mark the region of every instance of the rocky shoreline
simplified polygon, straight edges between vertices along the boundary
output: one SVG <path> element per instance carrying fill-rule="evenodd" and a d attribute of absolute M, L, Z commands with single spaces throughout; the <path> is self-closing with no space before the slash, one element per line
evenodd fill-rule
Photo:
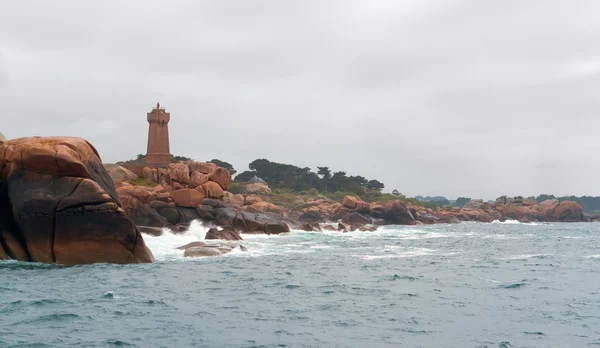
<path fill-rule="evenodd" d="M 578 203 L 570 201 L 547 200 L 539 203 L 533 199 L 502 196 L 492 203 L 479 200 L 471 200 L 463 208 L 449 207 L 426 208 L 397 199 L 389 201 L 368 203 L 355 196 L 345 196 L 340 203 L 321 196 L 306 200 L 301 197 L 292 198 L 304 206 L 301 210 L 293 211 L 266 201 L 271 191 L 265 184 L 247 183 L 249 194 L 234 194 L 228 191 L 231 179 L 227 170 L 211 163 L 191 162 L 171 164 L 168 168 L 142 168 L 137 170 L 147 182 L 159 181 L 157 186 L 134 186 L 120 180 L 125 172 L 130 177 L 135 177 L 136 173 L 118 165 L 109 170 L 114 180 L 123 208 L 137 225 L 160 227 L 182 224 L 198 219 L 220 226 L 231 226 L 248 233 L 260 232 L 270 234 L 287 232 L 291 229 L 316 230 L 319 223 L 342 223 L 342 230 L 370 230 L 372 225 L 408 225 L 469 222 L 487 222 L 513 220 L 524 222 L 572 222 L 597 221 L 596 217 L 586 216 L 582 207 Z"/>
<path fill-rule="evenodd" d="M 473 199 L 462 208 L 445 207 L 427 208 L 398 199 L 368 203 L 355 196 L 345 196 L 340 203 L 319 195 L 310 199 L 292 197 L 303 208 L 291 210 L 267 201 L 270 189 L 259 181 L 246 184 L 246 194 L 230 193 L 231 176 L 228 170 L 211 163 L 190 161 L 174 163 L 162 168 L 140 167 L 126 167 L 113 164 L 102 164 L 99 154 L 91 144 L 80 138 L 54 137 L 31 137 L 0 142 L 0 259 L 66 264 L 70 265 L 101 262 L 124 263 L 153 262 L 153 257 L 143 240 L 142 233 L 159 235 L 166 226 L 175 232 L 184 231 L 191 222 L 197 220 L 214 227 L 207 234 L 206 240 L 228 240 L 220 244 L 202 243 L 183 247 L 187 256 L 221 255 L 234 249 L 244 233 L 278 234 L 297 230 L 312 231 L 333 230 L 342 232 L 375 230 L 382 225 L 408 225 L 515 220 L 522 222 L 570 222 L 597 221 L 596 217 L 587 216 L 579 204 L 571 201 L 548 200 L 540 203 L 532 199 L 501 197 L 491 203 Z"/>

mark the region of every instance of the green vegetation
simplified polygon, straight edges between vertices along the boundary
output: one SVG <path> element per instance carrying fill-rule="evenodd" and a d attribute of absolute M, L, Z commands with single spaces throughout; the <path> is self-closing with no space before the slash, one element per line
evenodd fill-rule
<path fill-rule="evenodd" d="M 228 170 L 232 176 L 236 174 L 237 172 L 231 164 L 227 162 L 216 159 L 211 159 L 213 160 L 207 161 L 213 163 Z"/>
<path fill-rule="evenodd" d="M 145 166 L 146 162 L 146 155 L 142 154 L 138 154 L 135 159 L 124 161 L 117 162 L 117 164 L 122 165 L 124 165 Z M 191 158 L 183 156 L 177 156 L 171 155 L 171 162 L 174 163 L 182 161 L 184 162 L 192 160 Z"/>
<path fill-rule="evenodd" d="M 140 177 L 135 180 L 131 181 L 129 181 L 129 183 L 135 186 L 143 186 L 154 187 L 158 185 L 160 183 L 150 180 L 146 180 Z"/>
<path fill-rule="evenodd" d="M 365 196 L 381 194 L 384 184 L 377 180 L 369 180 L 361 176 L 348 176 L 346 172 L 340 171 L 336 172 L 332 172 L 329 167 L 318 167 L 317 174 L 307 167 L 301 168 L 293 165 L 273 162 L 265 159 L 257 159 L 249 164 L 249 170 L 241 173 L 235 177 L 234 181 L 239 182 L 245 182 L 256 176 L 264 180 L 271 188 L 282 189 L 286 189 L 297 193 L 314 189 L 324 195 L 339 193 L 339 195 L 350 194 L 361 196 Z"/>

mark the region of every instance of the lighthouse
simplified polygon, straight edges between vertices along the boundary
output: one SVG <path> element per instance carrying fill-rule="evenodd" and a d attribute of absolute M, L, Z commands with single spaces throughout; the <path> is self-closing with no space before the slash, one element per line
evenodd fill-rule
<path fill-rule="evenodd" d="M 171 158 L 169 141 L 168 124 L 170 120 L 170 113 L 166 112 L 164 108 L 161 108 L 160 103 L 157 102 L 156 106 L 151 112 L 147 113 L 147 120 L 149 124 L 148 142 L 146 160 L 146 164 L 152 166 L 166 166 L 171 162 Z"/>

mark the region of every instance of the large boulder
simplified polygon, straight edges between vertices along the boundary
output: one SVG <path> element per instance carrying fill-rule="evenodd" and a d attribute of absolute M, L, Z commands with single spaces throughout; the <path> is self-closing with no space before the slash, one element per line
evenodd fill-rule
<path fill-rule="evenodd" d="M 178 206 L 187 207 L 193 208 L 201 204 L 204 198 L 205 197 L 203 193 L 197 190 L 188 188 L 179 189 L 179 190 L 171 192 L 171 198 Z"/>
<path fill-rule="evenodd" d="M 362 225 L 370 223 L 370 222 L 371 221 L 361 214 L 356 212 L 352 212 L 348 213 L 342 217 L 342 222 L 346 224 L 353 225 Z"/>
<path fill-rule="evenodd" d="M 259 196 L 254 194 L 249 194 L 251 195 L 247 195 L 245 198 L 244 204 L 246 205 L 250 205 L 261 202 L 264 200 Z"/>
<path fill-rule="evenodd" d="M 0 248 L 8 257 L 18 260 L 72 265 L 102 262 L 117 263 L 132 263 L 153 262 L 153 256 L 133 222 L 122 209 L 111 178 L 103 166 L 96 150 L 91 144 L 81 138 L 59 137 L 32 137 L 11 140 L 0 144 Z"/>
<path fill-rule="evenodd" d="M 120 187 L 116 190 L 123 209 L 128 217 L 130 217 L 136 226 L 144 226 L 161 227 L 165 226 L 169 223 L 167 219 L 161 215 L 149 205 L 155 202 L 159 194 L 144 187 L 126 185 Z"/>
<path fill-rule="evenodd" d="M 572 201 L 563 201 L 558 205 L 554 211 L 554 217 L 560 221 L 567 222 L 571 222 L 586 221 L 584 215 L 584 211 L 583 207 L 576 202 Z"/>
<path fill-rule="evenodd" d="M 231 204 L 233 206 L 241 207 L 243 206 L 245 201 L 245 197 L 243 195 L 239 194 L 233 194 L 230 192 L 226 191 L 224 194 L 224 202 L 227 203 Z"/>
<path fill-rule="evenodd" d="M 8 141 L 7 140 L 7 139 L 0 131 L 0 143 Z"/>
<path fill-rule="evenodd" d="M 300 215 L 298 218 L 299 223 L 300 222 L 304 222 L 311 223 L 320 222 L 323 218 L 322 214 L 319 211 L 315 210 L 308 210 Z"/>
<path fill-rule="evenodd" d="M 211 181 L 215 182 L 219 184 L 223 190 L 229 190 L 231 178 L 231 176 L 230 172 L 226 169 L 222 167 L 218 167 L 212 172 L 208 175 L 210 181 Z"/>
<path fill-rule="evenodd" d="M 220 185 L 212 181 L 209 181 L 196 188 L 197 191 L 202 193 L 204 197 L 209 198 L 218 199 L 222 200 L 224 197 L 225 192 Z"/>
<path fill-rule="evenodd" d="M 209 177 L 207 174 L 203 174 L 195 170 L 191 172 L 190 179 L 189 187 L 191 188 L 195 188 L 209 181 Z"/>
<path fill-rule="evenodd" d="M 243 211 L 241 212 L 230 205 L 219 200 L 213 199 L 205 199 L 202 204 L 196 207 L 195 210 L 200 219 L 211 222 L 219 226 L 231 226 L 244 233 L 259 233 L 274 234 L 290 232 L 290 227 L 280 216 L 270 213 L 255 213 Z"/>
<path fill-rule="evenodd" d="M 284 209 L 281 207 L 277 206 L 272 203 L 262 201 L 264 202 L 258 202 L 251 205 L 248 205 L 243 207 L 243 211 L 251 212 L 256 213 L 264 213 L 268 212 L 283 216 L 284 214 Z"/>
<path fill-rule="evenodd" d="M 128 169 L 121 166 L 117 164 L 104 164 L 104 167 L 114 183 L 115 182 L 135 181 L 138 177 L 137 175 Z"/>
<path fill-rule="evenodd" d="M 199 173 L 206 174 L 212 173 L 212 172 L 219 167 L 215 164 L 213 163 L 203 162 L 189 161 L 185 163 L 188 167 L 190 171 L 198 171 Z"/>
<path fill-rule="evenodd" d="M 183 163 L 179 162 L 180 163 L 173 163 L 169 164 L 167 175 L 170 181 L 169 183 L 175 188 L 177 183 L 182 187 L 186 187 L 190 182 L 189 168 Z"/>
<path fill-rule="evenodd" d="M 218 230 L 220 229 L 214 228 L 210 228 L 208 232 L 206 234 L 205 239 L 209 240 L 213 239 L 228 240 L 242 240 L 242 238 L 239 233 L 235 228 L 229 227 Z"/>
<path fill-rule="evenodd" d="M 357 198 L 353 196 L 347 196 L 344 196 L 342 200 L 342 203 L 346 208 L 351 209 L 356 209 L 357 205 L 360 200 Z"/>
<path fill-rule="evenodd" d="M 412 225 L 416 224 L 415 220 L 411 213 L 408 210 L 406 205 L 403 201 L 399 200 L 387 201 L 383 206 L 382 218 L 389 224 Z M 371 207 L 371 211 L 373 211 L 373 207 Z"/>

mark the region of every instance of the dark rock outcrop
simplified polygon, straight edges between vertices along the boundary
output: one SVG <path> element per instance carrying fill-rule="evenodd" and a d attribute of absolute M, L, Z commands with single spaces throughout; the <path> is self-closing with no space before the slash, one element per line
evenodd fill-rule
<path fill-rule="evenodd" d="M 219 241 L 215 243 L 214 241 L 206 242 L 193 242 L 175 249 L 184 250 L 184 257 L 199 257 L 218 256 L 226 254 L 232 251 L 236 248 L 240 248 L 241 251 L 247 251 L 247 248 L 234 242 L 224 241 Z"/>
<path fill-rule="evenodd" d="M 84 139 L 63 137 L 32 137 L 11 140 L 0 144 L 0 247 L 2 254 L 16 260 L 66 264 L 70 265 L 101 262 L 120 263 L 130 263 L 153 262 L 153 256 L 133 222 L 122 209 L 111 178 L 103 166 L 95 148 Z"/>
<path fill-rule="evenodd" d="M 210 230 L 206 233 L 205 239 L 209 240 L 213 240 L 217 239 L 222 240 L 243 240 L 239 233 L 236 229 L 229 226 L 222 229 L 212 228 L 208 229 Z"/>
<path fill-rule="evenodd" d="M 244 233 L 257 233 L 276 234 L 290 232 L 289 226 L 281 217 L 269 214 L 245 212 L 239 211 L 228 204 L 215 199 L 205 199 L 202 205 L 196 207 L 197 214 L 205 220 L 213 222 L 220 226 L 231 226 Z"/>

